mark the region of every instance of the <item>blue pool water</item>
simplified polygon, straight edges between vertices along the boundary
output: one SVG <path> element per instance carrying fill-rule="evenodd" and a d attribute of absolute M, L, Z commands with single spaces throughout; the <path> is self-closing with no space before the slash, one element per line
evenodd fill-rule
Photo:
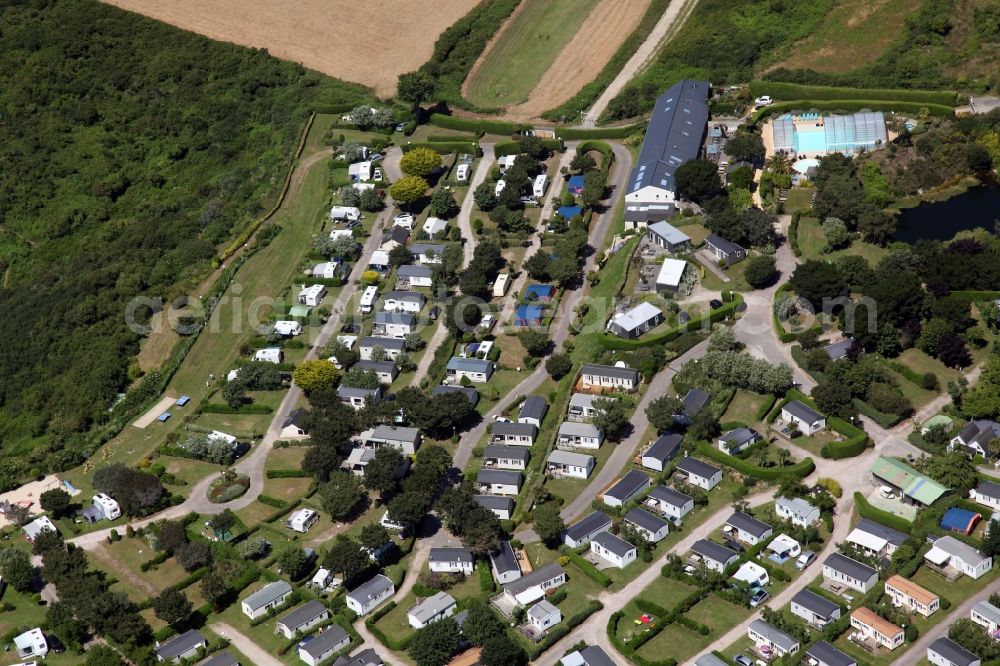
<path fill-rule="evenodd" d="M 827 149 L 824 128 L 818 128 L 814 130 L 796 128 L 794 136 L 795 149 L 798 154 L 820 154 L 825 153 Z"/>

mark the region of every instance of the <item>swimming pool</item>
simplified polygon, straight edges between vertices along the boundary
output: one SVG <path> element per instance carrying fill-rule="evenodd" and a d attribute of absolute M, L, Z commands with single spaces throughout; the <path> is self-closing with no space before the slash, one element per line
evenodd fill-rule
<path fill-rule="evenodd" d="M 800 127 L 796 127 L 794 134 L 794 139 L 795 149 L 798 154 L 825 154 L 827 150 L 825 133 L 823 128 L 807 129 Z"/>

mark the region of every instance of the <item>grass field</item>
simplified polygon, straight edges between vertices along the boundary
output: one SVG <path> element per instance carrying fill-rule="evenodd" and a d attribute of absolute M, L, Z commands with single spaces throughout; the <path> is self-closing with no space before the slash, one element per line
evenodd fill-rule
<path fill-rule="evenodd" d="M 828 253 L 823 253 L 826 243 L 819 221 L 815 218 L 807 217 L 801 217 L 798 227 L 798 241 L 802 260 L 822 258 L 832 260 L 845 255 L 863 256 L 871 266 L 875 267 L 887 253 L 887 249 L 859 240 L 853 241 L 849 247 Z"/>
<path fill-rule="evenodd" d="M 471 72 L 463 91 L 466 98 L 477 105 L 492 107 L 519 103 L 525 100 L 560 52 L 577 31 L 597 4 L 597 0 L 525 0 L 480 58 Z"/>
<path fill-rule="evenodd" d="M 748 424 L 756 423 L 758 420 L 756 416 L 757 411 L 765 402 L 769 396 L 743 391 L 741 390 L 736 392 L 726 411 L 721 418 L 721 422 L 736 421 Z"/>
<path fill-rule="evenodd" d="M 816 71 L 837 73 L 849 71 L 868 64 L 880 56 L 904 30 L 907 18 L 921 6 L 921 0 L 845 0 L 835 4 L 812 35 L 792 45 L 780 66 L 796 69 L 811 69 Z"/>

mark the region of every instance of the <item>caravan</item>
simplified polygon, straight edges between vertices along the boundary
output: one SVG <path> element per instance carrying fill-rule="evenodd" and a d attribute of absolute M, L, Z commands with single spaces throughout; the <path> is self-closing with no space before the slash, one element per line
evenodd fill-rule
<path fill-rule="evenodd" d="M 274 323 L 274 330 L 280 335 L 287 337 L 297 336 L 303 332 L 303 328 L 299 322 L 293 321 L 281 320 Z"/>
<path fill-rule="evenodd" d="M 326 295 L 326 287 L 319 284 L 308 286 L 303 285 L 297 297 L 297 303 L 313 307 L 318 306 Z"/>
<path fill-rule="evenodd" d="M 336 220 L 356 221 L 360 220 L 361 216 L 359 208 L 346 206 L 334 206 L 331 208 L 330 215 L 331 219 Z"/>
<path fill-rule="evenodd" d="M 544 197 L 548 184 L 548 178 L 546 174 L 539 174 L 535 179 L 533 185 L 533 196 L 539 200 Z"/>
<path fill-rule="evenodd" d="M 378 296 L 378 290 L 376 286 L 369 286 L 365 288 L 360 300 L 359 309 L 360 313 L 371 313 L 375 302 Z"/>

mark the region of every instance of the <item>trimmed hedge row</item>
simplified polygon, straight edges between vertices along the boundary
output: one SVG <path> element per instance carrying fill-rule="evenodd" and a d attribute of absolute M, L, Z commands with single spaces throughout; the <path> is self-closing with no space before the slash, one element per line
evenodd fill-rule
<path fill-rule="evenodd" d="M 617 630 L 619 622 L 624 614 L 620 611 L 616 611 L 609 619 L 606 629 L 607 635 L 612 644 L 619 652 L 632 662 L 638 666 L 677 666 L 677 660 L 671 657 L 658 661 L 651 661 L 644 658 L 620 639 L 617 634 Z"/>
<path fill-rule="evenodd" d="M 257 501 L 263 504 L 277 508 L 283 508 L 287 506 L 287 501 L 262 494 L 257 496 Z"/>
<path fill-rule="evenodd" d="M 854 492 L 854 498 L 855 506 L 860 516 L 898 530 L 904 533 L 909 533 L 912 529 L 912 523 L 896 515 L 873 506 L 866 499 L 860 492 Z"/>
<path fill-rule="evenodd" d="M 256 404 L 252 403 L 240 405 L 239 407 L 234 408 L 226 404 L 214 403 L 210 403 L 202 406 L 202 412 L 212 414 L 241 414 L 245 415 L 268 414 L 273 412 L 273 408 L 267 405 Z"/>
<path fill-rule="evenodd" d="M 858 398 L 853 398 L 852 403 L 859 413 L 873 420 L 880 426 L 888 430 L 904 420 L 905 416 L 897 414 L 889 414 L 879 411 L 869 403 Z"/>
<path fill-rule="evenodd" d="M 453 141 L 451 142 L 418 142 L 410 143 L 402 147 L 403 153 L 407 153 L 416 148 L 421 147 L 436 151 L 440 154 L 450 154 L 454 152 L 465 153 L 469 153 L 477 156 L 481 156 L 481 151 L 478 142 L 474 141 Z"/>
<path fill-rule="evenodd" d="M 750 94 L 755 97 L 767 95 L 784 100 L 793 100 L 805 98 L 827 100 L 869 100 L 873 98 L 881 100 L 896 100 L 904 102 L 955 106 L 957 93 L 953 91 L 909 90 L 899 89 L 871 89 L 809 85 L 763 80 L 750 82 Z"/>
<path fill-rule="evenodd" d="M 602 141 L 589 140 L 580 143 L 577 147 L 577 154 L 583 154 L 590 151 L 596 151 L 613 161 L 614 159 L 614 154 L 613 149 L 610 144 Z M 613 162 L 606 162 L 603 166 L 608 166 Z"/>
<path fill-rule="evenodd" d="M 480 135 L 487 133 L 506 135 L 513 135 L 525 126 L 506 121 L 456 117 L 434 112 L 428 120 L 429 124 L 448 129 L 471 132 Z"/>
<path fill-rule="evenodd" d="M 719 463 L 747 475 L 764 480 L 803 479 L 815 470 L 815 465 L 811 457 L 802 460 L 795 464 L 783 467 L 766 468 L 751 464 L 744 460 L 729 455 L 702 442 L 695 447 L 698 453 Z"/>
<path fill-rule="evenodd" d="M 376 626 L 376 622 L 397 607 L 396 601 L 391 601 L 365 621 L 365 627 L 384 645 L 391 650 L 396 651 L 405 651 L 415 634 L 410 634 L 409 636 L 399 640 L 387 636 L 381 629 Z"/>
<path fill-rule="evenodd" d="M 611 139 L 623 139 L 637 133 L 645 131 L 646 123 L 639 123 L 622 127 L 614 127 L 587 129 L 564 127 L 556 128 L 555 133 L 558 138 L 566 140 Z"/>
<path fill-rule="evenodd" d="M 520 142 L 516 141 L 510 141 L 495 144 L 494 149 L 495 155 L 498 157 L 512 155 L 516 155 L 520 153 Z M 559 139 L 542 139 L 541 141 L 544 146 L 550 150 L 556 152 L 561 152 L 565 150 L 563 142 Z"/>
<path fill-rule="evenodd" d="M 273 469 L 269 470 L 266 470 L 266 478 L 270 479 L 283 478 L 305 478 L 310 476 L 310 473 L 304 470 L 288 469 Z"/>
<path fill-rule="evenodd" d="M 777 400 L 777 396 L 773 394 L 769 394 L 765 401 L 757 411 L 755 415 L 756 419 L 760 421 L 765 419 Z"/>
<path fill-rule="evenodd" d="M 692 331 L 722 320 L 734 314 L 739 304 L 743 303 L 743 295 L 733 292 L 732 299 L 721 307 L 711 311 L 707 314 L 679 325 L 656 336 L 647 339 L 633 340 L 626 340 L 603 332 L 598 338 L 598 342 L 604 349 L 628 351 L 650 346 L 654 346 L 668 342 L 687 332 Z"/>
<path fill-rule="evenodd" d="M 792 213 L 792 217 L 789 226 L 788 234 L 787 234 L 790 247 L 795 257 L 801 257 L 801 252 L 798 241 L 798 228 L 801 216 L 801 211 L 797 210 Z"/>
<path fill-rule="evenodd" d="M 896 111 L 917 114 L 926 109 L 929 114 L 935 116 L 952 116 L 954 111 L 953 107 L 947 105 L 888 100 L 829 100 L 802 99 L 798 100 L 776 103 L 755 112 L 751 117 L 750 121 L 751 125 L 758 123 L 765 117 L 776 113 L 813 110 L 837 112 L 853 112 L 865 110 Z"/>
<path fill-rule="evenodd" d="M 839 434 L 843 435 L 846 439 L 840 442 L 828 442 L 821 450 L 821 455 L 826 458 L 835 459 L 842 459 L 858 455 L 866 450 L 869 439 L 867 434 L 862 430 L 842 419 L 830 416 L 826 418 L 828 427 Z M 797 400 L 818 411 L 818 407 L 810 397 L 795 389 L 790 389 L 784 398 L 769 418 L 769 422 L 773 422 L 784 406 L 792 400 Z"/>
<path fill-rule="evenodd" d="M 608 587 L 612 582 L 611 578 L 597 569 L 594 565 L 586 560 L 578 554 L 570 549 L 566 549 L 565 554 L 573 564 L 577 566 L 585 575 L 603 587 Z"/>

